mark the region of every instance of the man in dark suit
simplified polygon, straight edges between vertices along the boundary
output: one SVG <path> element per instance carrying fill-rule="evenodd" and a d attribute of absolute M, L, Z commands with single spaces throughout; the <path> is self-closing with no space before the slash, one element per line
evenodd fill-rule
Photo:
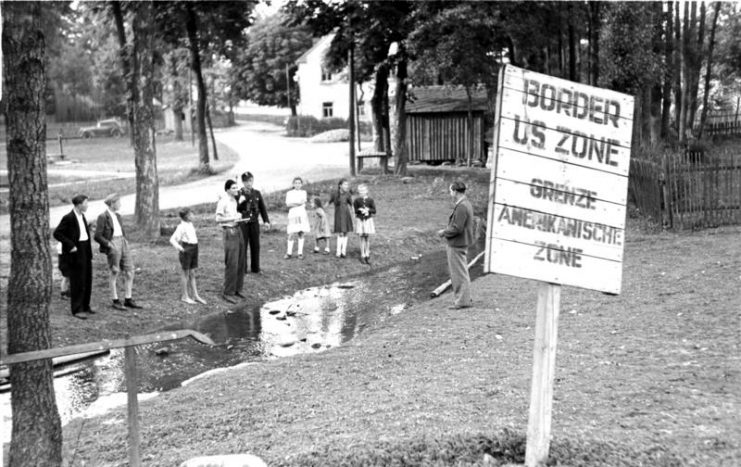
<path fill-rule="evenodd" d="M 245 244 L 245 253 L 249 246 L 250 268 L 253 273 L 261 273 L 259 257 L 260 253 L 260 236 L 259 217 L 261 217 L 265 226 L 269 229 L 270 225 L 266 209 L 263 198 L 260 192 L 253 188 L 254 176 L 249 172 L 244 172 L 241 177 L 243 188 L 240 190 L 237 209 L 245 220 L 240 224 Z M 247 253 L 244 258 L 246 263 Z M 245 273 L 247 269 L 245 266 Z"/>
<path fill-rule="evenodd" d="M 90 307 L 92 279 L 92 258 L 91 239 L 87 221 L 84 215 L 88 207 L 88 199 L 86 195 L 77 195 L 72 199 L 73 209 L 62 218 L 53 235 L 55 239 L 62 243 L 62 254 L 69 269 L 70 292 L 71 314 L 78 319 L 87 319 L 86 313 L 91 314 L 95 313 Z"/>
<path fill-rule="evenodd" d="M 100 252 L 106 254 L 110 273 L 109 278 L 109 284 L 113 308 L 120 310 L 133 309 L 139 309 L 143 307 L 134 302 L 132 295 L 135 270 L 128 242 L 126 238 L 121 217 L 118 213 L 120 206 L 120 196 L 114 193 L 106 197 L 104 201 L 108 208 L 98 216 L 94 238 L 100 245 Z M 117 280 L 120 273 L 123 275 L 125 284 L 125 295 L 123 303 L 120 301 L 117 290 Z"/>

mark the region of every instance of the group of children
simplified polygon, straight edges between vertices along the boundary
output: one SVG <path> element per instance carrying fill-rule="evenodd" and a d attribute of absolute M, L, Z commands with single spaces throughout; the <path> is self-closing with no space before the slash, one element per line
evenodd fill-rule
<path fill-rule="evenodd" d="M 353 200 L 349 182 L 342 178 L 330 198 L 329 203 L 334 205 L 334 232 L 337 236 L 336 253 L 337 258 L 345 258 L 347 254 L 348 233 L 355 231 L 360 237 L 361 263 L 370 265 L 370 235 L 375 234 L 374 217 L 376 213 L 375 201 L 369 197 L 367 184 L 358 185 L 358 196 Z M 290 259 L 293 255 L 293 244 L 297 242 L 297 258 L 303 259 L 305 237 L 310 231 L 315 240 L 314 253 L 330 254 L 330 244 L 331 234 L 329 220 L 320 197 L 312 198 L 313 222 L 309 222 L 309 217 L 306 207 L 308 200 L 306 191 L 302 189 L 303 181 L 299 176 L 293 179 L 293 188 L 286 193 L 286 205 L 288 209 L 287 234 L 287 252 L 283 258 Z M 170 239 L 171 245 L 178 251 L 181 270 L 182 301 L 189 304 L 206 303 L 199 295 L 197 291 L 194 269 L 198 267 L 198 243 L 195 229 L 192 223 L 194 213 L 188 208 L 184 208 L 179 213 L 181 221 Z"/>
<path fill-rule="evenodd" d="M 337 236 L 336 253 L 337 258 L 345 258 L 347 254 L 348 233 L 355 231 L 360 237 L 361 263 L 370 264 L 370 235 L 375 234 L 374 217 L 376 213 L 375 201 L 369 197 L 367 184 L 358 185 L 358 197 L 353 199 L 349 183 L 346 179 L 341 179 L 338 183 L 337 189 L 332 193 L 329 201 L 334 207 L 334 232 Z M 310 231 L 315 240 L 314 253 L 331 254 L 330 241 L 331 235 L 328 216 L 319 197 L 312 198 L 313 222 L 310 222 L 306 206 L 308 200 L 306 191 L 302 189 L 303 181 L 299 176 L 293 179 L 293 188 L 286 193 L 286 205 L 289 209 L 287 227 L 287 251 L 284 258 L 289 260 L 293 255 L 293 243 L 297 240 L 297 257 L 302 260 L 305 236 Z"/>

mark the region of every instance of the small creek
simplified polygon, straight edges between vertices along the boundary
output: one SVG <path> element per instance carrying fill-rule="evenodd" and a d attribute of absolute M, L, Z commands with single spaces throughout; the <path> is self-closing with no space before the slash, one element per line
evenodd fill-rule
<path fill-rule="evenodd" d="M 339 346 L 361 333 L 366 327 L 379 324 L 390 316 L 401 312 L 412 303 L 426 300 L 432 290 L 448 278 L 444 252 L 436 252 L 331 285 L 308 288 L 258 307 L 236 306 L 228 312 L 219 312 L 205 315 L 191 322 L 173 324 L 168 330 L 190 328 L 209 336 L 217 345 L 209 346 L 186 339 L 136 347 L 140 400 L 180 386 L 185 381 L 208 371 L 248 362 L 257 362 L 305 353 L 320 352 Z M 54 382 L 60 415 L 64 424 L 80 414 L 93 415 L 126 403 L 123 349 L 115 349 L 105 356 L 78 363 L 67 369 L 68 374 L 55 378 Z M 10 427 L 10 392 L 5 392 L 0 395 L 0 423 Z M 10 430 L 3 430 L 1 443 L 9 441 Z M 482 273 L 479 265 L 471 270 L 473 279 Z"/>

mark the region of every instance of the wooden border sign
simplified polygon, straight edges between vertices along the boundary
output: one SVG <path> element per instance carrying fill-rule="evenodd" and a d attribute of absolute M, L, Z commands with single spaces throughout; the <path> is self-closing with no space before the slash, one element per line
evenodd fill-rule
<path fill-rule="evenodd" d="M 552 77 L 505 65 L 499 74 L 498 101 L 495 125 L 495 160 L 492 166 L 484 271 L 533 279 L 549 283 L 574 286 L 617 294 L 621 288 L 627 193 L 634 104 L 632 96 Z"/>

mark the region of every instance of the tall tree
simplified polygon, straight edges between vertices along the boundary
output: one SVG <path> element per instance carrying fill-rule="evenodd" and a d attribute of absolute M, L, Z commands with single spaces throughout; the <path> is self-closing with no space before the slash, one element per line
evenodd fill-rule
<path fill-rule="evenodd" d="M 142 229 L 147 237 L 154 238 L 160 236 L 159 199 L 159 191 L 156 160 L 155 131 L 153 114 L 155 42 L 154 33 L 154 13 L 152 0 L 128 4 L 132 27 L 131 42 L 126 41 L 124 14 L 120 2 L 116 1 L 112 2 L 112 10 L 117 28 L 119 41 L 122 45 L 121 59 L 127 86 L 127 104 L 135 159 L 136 181 L 135 216 L 137 226 Z"/>
<path fill-rule="evenodd" d="M 699 131 L 698 138 L 702 138 L 704 128 L 706 121 L 709 102 L 710 86 L 710 82 L 712 70 L 714 48 L 716 31 L 721 4 L 721 2 L 715 2 L 714 9 L 714 14 L 711 29 L 708 48 L 705 79 L 704 83 L 703 102 L 702 111 L 699 126 Z"/>
<path fill-rule="evenodd" d="M 504 34 L 500 21 L 499 10 L 496 4 L 483 4 L 461 3 L 449 5 L 431 3 L 419 8 L 415 16 L 417 27 L 409 36 L 409 42 L 416 65 L 415 70 L 434 77 L 447 85 L 459 85 L 465 88 L 468 99 L 468 143 L 466 164 L 470 165 L 474 156 L 474 132 L 472 106 L 472 93 L 479 85 L 491 89 L 496 89 L 499 64 L 497 60 L 501 51 L 509 45 L 508 37 Z"/>
<path fill-rule="evenodd" d="M 375 149 L 379 151 L 390 150 L 395 160 L 395 171 L 400 174 L 406 173 L 406 163 L 405 145 L 390 142 L 404 132 L 404 108 L 406 97 L 406 67 L 409 60 L 404 43 L 413 25 L 411 16 L 418 3 L 403 1 L 396 2 L 372 1 L 325 2 L 321 0 L 289 0 L 283 8 L 293 20 L 292 24 L 307 24 L 315 36 L 334 35 L 325 63 L 331 69 L 338 70 L 347 66 L 348 49 L 352 43 L 356 49 L 355 58 L 356 81 L 360 83 L 374 79 L 374 94 L 371 100 L 373 112 L 374 131 L 376 135 Z M 397 42 L 397 52 L 393 57 L 389 56 L 389 48 L 393 42 Z M 386 80 L 390 77 L 394 84 L 392 89 Z M 389 95 L 393 96 L 394 104 L 389 104 Z M 393 136 L 384 138 L 389 133 Z"/>
<path fill-rule="evenodd" d="M 248 30 L 247 46 L 238 54 L 233 68 L 236 77 L 234 81 L 238 95 L 242 98 L 251 100 L 259 104 L 291 108 L 292 115 L 296 115 L 296 105 L 299 99 L 297 86 L 293 86 L 291 81 L 296 70 L 295 61 L 312 46 L 312 38 L 308 27 L 301 25 L 291 26 L 284 12 L 260 19 Z"/>
<path fill-rule="evenodd" d="M 206 126 L 208 98 L 206 83 L 204 77 L 204 62 L 212 57 L 234 59 L 236 50 L 243 46 L 246 37 L 244 31 L 252 22 L 252 12 L 258 1 L 252 0 L 218 2 L 202 1 L 169 1 L 155 2 L 155 15 L 158 31 L 165 43 L 172 47 L 188 46 L 191 58 L 190 64 L 194 74 L 198 91 L 196 109 L 196 125 L 199 142 L 199 171 L 203 173 L 211 173 Z"/>
<path fill-rule="evenodd" d="M 662 16 L 653 1 L 638 4 L 618 3 L 605 5 L 605 22 L 600 40 L 602 53 L 600 85 L 636 96 L 636 109 L 634 113 L 634 144 L 648 143 L 658 135 L 660 122 L 660 107 L 654 104 L 662 97 L 654 91 L 662 84 L 664 51 L 661 35 L 656 33 L 657 16 Z"/>
<path fill-rule="evenodd" d="M 45 109 L 46 69 L 44 18 L 53 9 L 38 2 L 9 2 L 3 4 L 2 50 L 3 54 L 5 119 L 7 127 L 6 141 L 8 157 L 9 203 L 11 230 L 11 267 L 8 285 L 8 354 L 48 349 L 51 342 L 49 311 L 52 289 L 49 223 L 49 210 L 45 144 L 46 134 Z M 62 431 L 54 394 L 51 360 L 47 359 L 10 366 L 12 423 L 9 466 L 29 465 L 61 466 Z"/>

